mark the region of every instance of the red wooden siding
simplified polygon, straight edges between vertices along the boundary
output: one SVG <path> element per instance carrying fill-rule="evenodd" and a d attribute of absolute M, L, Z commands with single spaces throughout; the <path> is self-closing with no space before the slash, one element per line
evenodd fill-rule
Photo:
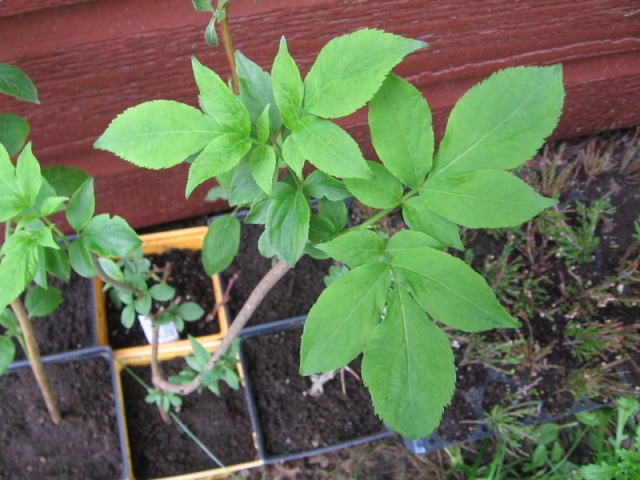
<path fill-rule="evenodd" d="M 632 14 L 640 8 L 637 0 L 584 0 L 578 3 L 567 0 L 396 0 L 392 2 L 357 0 L 233 0 L 231 6 L 232 28 L 237 47 L 251 59 L 269 69 L 281 34 L 287 37 L 290 51 L 305 72 L 319 50 L 331 37 L 363 27 L 377 28 L 429 42 L 429 48 L 411 55 L 396 70 L 423 91 L 433 110 L 437 129 L 441 133 L 450 108 L 466 89 L 499 68 L 516 65 L 564 64 L 567 99 L 564 115 L 555 135 L 563 138 L 640 124 L 640 14 Z M 197 93 L 190 70 L 190 55 L 196 55 L 206 65 L 226 76 L 228 69 L 222 48 L 212 49 L 201 40 L 209 15 L 195 12 L 189 0 L 6 0 L 0 3 L 0 61 L 17 65 L 30 75 L 38 87 L 42 104 L 38 107 L 0 97 L 0 112 L 13 111 L 30 119 L 35 152 L 45 165 L 68 164 L 83 167 L 96 177 L 100 210 L 125 216 L 133 225 L 142 226 L 178 219 L 219 208 L 202 201 L 206 188 L 201 186 L 187 202 L 184 198 L 186 167 L 159 172 L 143 171 L 91 146 L 115 116 L 128 107 L 147 100 L 169 98 L 195 105 Z M 342 122 L 358 139 L 367 142 L 366 114 L 361 112 Z M 372 155 L 371 148 L 365 143 L 365 155 Z"/>

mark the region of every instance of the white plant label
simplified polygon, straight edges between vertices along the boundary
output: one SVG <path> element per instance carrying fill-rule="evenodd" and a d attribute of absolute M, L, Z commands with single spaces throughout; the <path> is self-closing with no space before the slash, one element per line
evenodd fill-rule
<path fill-rule="evenodd" d="M 158 343 L 164 343 L 179 340 L 179 334 L 173 322 L 170 323 L 159 326 L 158 337 Z M 152 344 L 152 321 L 144 315 L 138 315 L 138 320 L 143 330 L 148 343 Z"/>

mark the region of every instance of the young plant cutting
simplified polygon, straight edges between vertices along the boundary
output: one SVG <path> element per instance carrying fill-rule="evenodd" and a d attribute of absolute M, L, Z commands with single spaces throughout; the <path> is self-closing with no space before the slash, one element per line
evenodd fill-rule
<path fill-rule="evenodd" d="M 452 110 L 445 134 L 436 152 L 429 105 L 414 86 L 390 72 L 404 57 L 427 44 L 378 30 L 364 29 L 330 40 L 303 79 L 283 37 L 270 74 L 237 51 L 230 59 L 235 74 L 231 90 L 221 77 L 194 58 L 192 63 L 201 109 L 168 100 L 150 101 L 131 108 L 116 118 L 96 143 L 97 148 L 107 150 L 138 166 L 153 169 L 169 168 L 187 160 L 191 162 L 186 188 L 187 197 L 203 182 L 214 177 L 233 208 L 250 208 L 245 222 L 265 225 L 259 244 L 261 254 L 276 261 L 233 322 L 224 341 L 200 372 L 214 367 L 268 291 L 304 254 L 319 259 L 331 258 L 345 266 L 309 312 L 302 339 L 300 374 L 309 375 L 339 369 L 362 353 L 362 377 L 370 391 L 376 413 L 393 429 L 412 439 L 426 435 L 436 427 L 453 394 L 456 377 L 452 350 L 438 323 L 469 332 L 520 326 L 499 303 L 484 279 L 446 249 L 463 250 L 458 227 L 487 228 L 518 226 L 556 202 L 541 196 L 511 172 L 530 159 L 559 121 L 564 95 L 561 66 L 503 69 L 467 92 Z M 231 213 L 211 223 L 203 251 L 204 266 L 210 274 L 224 270 L 236 255 L 241 225 Z M 380 162 L 366 160 L 352 137 L 332 120 L 352 114 L 367 104 L 372 142 Z M 346 198 L 352 197 L 379 211 L 362 225 L 347 227 Z M 155 386 L 167 392 L 185 394 L 198 389 L 204 373 L 200 373 L 188 384 L 177 385 L 162 378 L 154 378 Z M 386 236 L 377 221 L 400 210 L 409 229 Z M 220 14 L 209 5 L 216 18 L 228 19 Z"/>

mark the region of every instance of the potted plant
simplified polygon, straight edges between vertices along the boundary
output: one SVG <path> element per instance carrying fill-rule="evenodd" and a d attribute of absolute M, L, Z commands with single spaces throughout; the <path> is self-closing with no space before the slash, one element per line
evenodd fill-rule
<path fill-rule="evenodd" d="M 45 175 L 29 144 L 23 148 L 29 129 L 24 119 L 12 115 L 1 117 L 4 127 L 0 145 L 1 182 L 0 187 L 0 220 L 4 225 L 4 241 L 0 249 L 0 321 L 5 330 L 0 337 L 0 374 L 5 374 L 2 378 L 2 421 L 4 428 L 2 454 L 3 474 L 11 476 L 37 476 L 58 475 L 63 472 L 80 477 L 92 476 L 98 471 L 101 478 L 126 478 L 119 401 L 115 393 L 113 357 L 108 349 L 87 349 L 59 354 L 42 359 L 30 318 L 53 312 L 61 301 L 60 292 L 49 284 L 49 274 L 68 282 L 72 269 L 83 275 L 90 267 L 90 254 L 124 255 L 139 244 L 137 236 L 121 218 L 104 215 L 94 216 L 93 180 L 72 169 L 65 172 L 69 175 Z M 37 102 L 37 91 L 25 74 L 14 66 L 0 64 L 0 91 L 18 98 Z M 51 217 L 61 213 L 78 235 L 72 239 L 66 237 Z M 16 352 L 13 336 L 24 349 L 28 360 L 12 364 Z M 19 154 L 14 166 L 9 154 Z M 38 390 L 47 410 L 41 408 Z M 94 427 L 87 435 L 87 421 Z M 27 376 L 29 365 L 34 376 Z M 15 436 L 16 431 L 22 431 L 25 435 Z M 25 403 L 32 404 L 32 409 L 25 408 Z M 70 197 L 62 193 L 73 191 Z"/>
<path fill-rule="evenodd" d="M 362 353 L 362 375 L 377 414 L 388 426 L 410 438 L 423 437 L 436 427 L 453 394 L 456 376 L 450 343 L 436 322 L 470 333 L 496 328 L 515 328 L 519 325 L 497 300 L 487 283 L 464 262 L 445 251 L 463 248 L 458 228 L 517 226 L 556 202 L 541 196 L 511 172 L 529 159 L 556 126 L 564 99 L 561 66 L 519 67 L 501 70 L 467 92 L 452 111 L 444 137 L 435 153 L 430 109 L 422 96 L 411 84 L 390 72 L 405 56 L 427 44 L 378 30 L 363 29 L 333 39 L 321 50 L 304 80 L 283 38 L 269 74 L 231 47 L 228 25 L 228 1 L 215 8 L 205 0 L 195 6 L 213 11 L 212 24 L 220 22 L 232 69 L 232 88 L 194 57 L 192 64 L 202 110 L 173 101 L 158 100 L 134 106 L 117 117 L 94 145 L 144 168 L 160 169 L 191 161 L 186 194 L 204 181 L 215 177 L 233 207 L 249 206 L 247 222 L 265 225 L 258 245 L 263 256 L 276 259 L 273 267 L 259 282 L 204 370 L 216 366 L 268 290 L 304 255 L 337 260 L 347 267 L 334 271 L 334 279 L 309 312 L 302 337 L 300 373 L 307 375 L 339 369 Z M 240 223 L 230 214 L 211 223 L 204 243 L 205 264 L 209 273 L 221 272 L 231 263 L 238 244 Z M 357 143 L 332 120 L 351 114 L 367 104 L 372 142 L 381 162 L 366 161 Z M 362 225 L 347 228 L 345 198 L 351 196 L 379 211 Z M 409 228 L 387 238 L 378 226 L 378 220 L 399 209 Z M 187 385 L 176 385 L 162 378 L 154 378 L 154 386 L 167 392 L 185 394 L 197 389 L 204 374 L 199 374 Z M 310 208 L 312 198 L 318 201 L 317 212 Z M 315 169 L 305 169 L 307 160 Z"/>

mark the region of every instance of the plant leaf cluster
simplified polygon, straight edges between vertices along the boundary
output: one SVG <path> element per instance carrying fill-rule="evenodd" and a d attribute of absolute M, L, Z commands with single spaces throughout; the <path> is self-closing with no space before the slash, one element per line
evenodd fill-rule
<path fill-rule="evenodd" d="M 458 227 L 489 228 L 517 226 L 557 202 L 541 196 L 511 172 L 530 159 L 557 124 L 564 98 L 561 66 L 502 69 L 467 92 L 454 107 L 443 139 L 436 152 L 430 107 L 416 88 L 390 71 L 407 55 L 425 46 L 423 42 L 404 38 L 380 30 L 364 29 L 334 39 L 323 47 L 307 74 L 303 77 L 283 38 L 269 74 L 239 52 L 235 56 L 241 93 L 236 97 L 217 74 L 193 59 L 192 66 L 199 93 L 200 110 L 168 99 L 135 105 L 117 117 L 95 144 L 137 165 L 153 169 L 167 168 L 185 161 L 191 162 L 185 194 L 212 178 L 218 182 L 217 192 L 233 206 L 250 208 L 245 222 L 265 225 L 258 247 L 265 257 L 277 257 L 293 267 L 303 254 L 341 261 L 349 270 L 335 277 L 309 313 L 302 340 L 300 372 L 305 375 L 341 368 L 364 351 L 362 372 L 377 412 L 390 426 L 410 438 L 424 436 L 436 428 L 444 408 L 450 401 L 455 383 L 455 369 L 449 341 L 437 324 L 443 324 L 467 332 L 518 326 L 480 275 L 445 249 L 463 249 Z M 239 245 L 240 224 L 230 216 L 213 222 L 205 243 L 205 267 L 210 274 L 221 271 L 231 263 Z M 333 120 L 352 114 L 367 104 L 372 143 L 380 162 L 366 160 L 357 142 Z M 380 212 L 362 225 L 348 228 L 345 198 L 352 197 Z M 375 221 L 398 210 L 409 229 L 387 237 Z"/>

